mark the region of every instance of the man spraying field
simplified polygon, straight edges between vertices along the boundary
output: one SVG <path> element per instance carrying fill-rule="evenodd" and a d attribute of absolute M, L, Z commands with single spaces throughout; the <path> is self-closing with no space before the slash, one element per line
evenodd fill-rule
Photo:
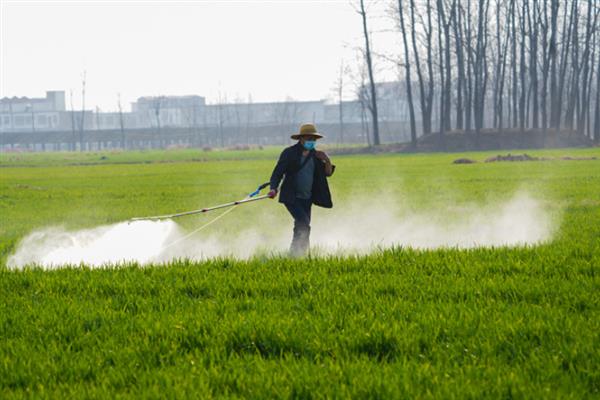
<path fill-rule="evenodd" d="M 333 173 L 335 169 L 326 153 L 315 149 L 317 140 L 323 138 L 313 124 L 303 124 L 298 132 L 290 137 L 299 142 L 283 150 L 270 178 L 270 187 L 269 198 L 276 198 L 279 185 L 283 177 L 279 202 L 284 204 L 294 219 L 293 237 L 290 249 L 290 254 L 295 257 L 305 255 L 309 248 L 310 225 L 311 219 L 311 204 L 331 209 L 332 205 L 331 196 L 327 180 Z"/>

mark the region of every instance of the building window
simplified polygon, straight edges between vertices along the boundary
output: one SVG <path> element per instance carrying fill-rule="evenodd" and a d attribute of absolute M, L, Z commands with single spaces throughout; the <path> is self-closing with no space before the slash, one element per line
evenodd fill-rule
<path fill-rule="evenodd" d="M 23 126 L 25 124 L 25 120 L 23 116 L 15 116 L 14 118 L 14 122 L 15 126 Z"/>
<path fill-rule="evenodd" d="M 46 126 L 48 123 L 48 119 L 46 115 L 37 115 L 36 118 L 36 125 L 41 126 Z"/>

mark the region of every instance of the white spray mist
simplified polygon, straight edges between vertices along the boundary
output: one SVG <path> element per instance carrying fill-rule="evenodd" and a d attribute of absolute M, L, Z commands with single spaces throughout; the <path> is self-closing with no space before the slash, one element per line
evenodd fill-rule
<path fill-rule="evenodd" d="M 427 210 L 411 213 L 399 203 L 397 197 L 386 196 L 376 199 L 356 199 L 344 202 L 338 201 L 334 209 L 315 212 L 311 241 L 316 254 L 320 255 L 339 254 L 364 254 L 379 248 L 394 246 L 428 249 L 447 247 L 467 248 L 489 246 L 517 246 L 537 244 L 551 239 L 557 225 L 540 201 L 521 191 L 505 202 Z M 242 229 L 226 237 L 206 234 L 184 238 L 185 234 L 174 221 L 139 221 L 70 232 L 60 228 L 52 228 L 35 231 L 24 238 L 8 261 L 9 268 L 19 268 L 32 264 L 50 268 L 83 263 L 92 267 L 133 261 L 144 264 L 165 262 L 176 258 L 203 259 L 218 257 L 248 258 L 259 252 L 284 253 L 291 238 L 291 216 L 286 222 L 255 216 L 260 223 L 252 224 L 253 228 Z M 280 227 L 274 235 L 265 235 L 275 226 Z M 215 224 L 209 229 L 217 229 Z"/>

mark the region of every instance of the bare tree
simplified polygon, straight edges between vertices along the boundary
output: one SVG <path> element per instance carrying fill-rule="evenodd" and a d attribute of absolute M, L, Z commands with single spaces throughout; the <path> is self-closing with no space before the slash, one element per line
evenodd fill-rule
<path fill-rule="evenodd" d="M 539 125 L 539 102 L 538 73 L 537 60 L 538 54 L 537 50 L 538 46 L 538 34 L 539 30 L 538 17 L 538 0 L 532 0 L 531 9 L 529 6 L 529 2 L 525 2 L 528 21 L 530 62 L 529 66 L 532 97 L 532 125 L 533 129 L 538 129 Z"/>
<path fill-rule="evenodd" d="M 526 115 L 527 75 L 526 52 L 526 31 L 527 29 L 525 21 L 526 16 L 525 13 L 525 8 L 519 7 L 517 13 L 519 20 L 519 30 L 520 34 L 519 47 L 520 51 L 519 58 L 519 100 L 518 104 L 519 112 L 519 128 L 521 132 L 524 132 L 526 125 Z"/>
<path fill-rule="evenodd" d="M 377 97 L 373 69 L 372 56 L 370 47 L 369 34 L 367 26 L 367 14 L 364 5 L 364 0 L 360 0 L 360 9 L 359 13 L 362 18 L 362 22 L 365 45 L 365 56 L 368 69 L 370 91 L 371 93 L 370 97 L 369 110 L 372 116 L 373 132 L 373 139 L 374 145 L 379 145 L 380 143 L 378 120 Z"/>
<path fill-rule="evenodd" d="M 84 140 L 85 118 L 85 105 L 86 83 L 86 72 L 85 69 L 83 73 L 82 84 L 82 101 L 81 116 L 79 133 L 80 151 L 84 151 Z"/>
<path fill-rule="evenodd" d="M 517 43 L 516 7 L 513 7 L 510 13 L 509 25 L 511 46 L 511 86 L 509 87 L 510 93 L 509 118 L 510 126 L 514 128 L 518 126 L 518 94 L 519 90 L 518 83 L 518 66 L 519 66 L 517 54 L 518 41 Z M 513 6 L 515 5 L 516 1 L 512 0 Z"/>
<path fill-rule="evenodd" d="M 253 119 L 252 118 L 252 104 L 253 102 L 251 93 L 248 93 L 248 97 L 246 105 L 246 127 L 245 131 L 246 141 L 246 145 L 250 145 L 250 137 L 249 137 Z"/>
<path fill-rule="evenodd" d="M 243 99 L 238 95 L 237 94 L 232 105 L 233 109 L 234 109 L 234 113 L 236 125 L 236 141 L 240 140 L 241 142 L 242 132 L 242 117 L 240 112 L 242 107 L 243 101 Z"/>
<path fill-rule="evenodd" d="M 561 54 L 558 70 L 556 97 L 554 100 L 554 117 L 553 124 L 557 131 L 561 129 L 561 121 L 563 105 L 563 95 L 565 87 L 569 54 L 571 48 L 572 36 L 574 21 L 577 17 L 578 11 L 578 0 L 571 0 L 570 16 L 567 16 L 569 9 L 568 5 L 565 5 L 561 43 Z"/>
<path fill-rule="evenodd" d="M 457 129 L 475 130 L 477 139 L 481 130 L 489 123 L 499 131 L 508 126 L 521 130 L 542 128 L 543 144 L 549 128 L 559 135 L 564 127 L 585 134 L 586 127 L 591 138 L 595 132 L 594 96 L 598 93 L 596 69 L 600 69 L 597 61 L 599 31 L 600 8 L 594 0 L 397 0 L 397 10 L 403 49 L 400 53 L 404 59 L 403 67 L 407 83 L 406 96 L 412 99 L 410 73 L 415 70 L 418 79 L 421 119 L 424 134 L 431 133 L 432 119 L 439 123 L 440 140 L 451 125 L 451 116 L 455 116 Z M 486 114 L 493 111 L 493 118 L 486 119 Z M 410 13 L 408 20 L 403 19 L 405 12 Z"/>
<path fill-rule="evenodd" d="M 101 128 L 101 124 L 100 115 L 101 111 L 99 107 L 97 105 L 95 108 L 95 118 L 96 130 L 100 130 Z"/>
<path fill-rule="evenodd" d="M 366 63 L 361 51 L 357 58 L 357 62 L 358 68 L 356 73 L 350 75 L 355 88 L 355 92 L 360 108 L 361 132 L 364 132 L 366 144 L 370 147 L 371 145 L 370 133 L 368 115 L 368 109 L 370 101 L 369 96 L 369 92 L 367 89 L 367 80 Z"/>
<path fill-rule="evenodd" d="M 344 130 L 343 99 L 344 83 L 344 78 L 348 71 L 345 65 L 343 59 L 340 64 L 340 68 L 336 85 L 335 90 L 337 95 L 338 101 L 338 118 L 340 127 L 339 130 L 339 143 L 342 144 L 344 143 Z"/>
<path fill-rule="evenodd" d="M 598 61 L 596 65 L 598 66 L 596 72 L 597 77 L 596 88 L 596 93 L 594 117 L 594 133 L 593 138 L 596 143 L 600 143 L 600 51 L 598 51 Z"/>
<path fill-rule="evenodd" d="M 495 49 L 496 53 L 496 64 L 494 68 L 495 73 L 493 89 L 493 126 L 501 131 L 503 127 L 504 107 L 504 94 L 506 67 L 510 30 L 506 29 L 502 30 L 501 15 L 503 0 L 496 0 L 496 6 L 495 11 L 496 17 L 495 21 L 496 25 Z M 515 0 L 510 0 L 509 10 L 506 14 L 506 19 L 503 26 L 509 26 L 511 11 L 513 13 Z"/>
<path fill-rule="evenodd" d="M 123 114 L 121 98 L 120 93 L 118 93 L 118 99 L 117 103 L 119 116 L 119 123 L 121 135 L 121 145 L 123 149 L 127 149 L 126 142 L 126 135 L 124 125 L 124 118 Z"/>
<path fill-rule="evenodd" d="M 475 83 L 474 98 L 474 105 L 473 103 L 475 128 L 477 135 L 477 140 L 479 140 L 479 135 L 480 131 L 483 126 L 485 107 L 485 97 L 487 82 L 487 60 L 486 55 L 488 32 L 487 33 L 488 12 L 489 0 L 478 0 L 478 21 L 476 46 L 473 70 Z"/>
<path fill-rule="evenodd" d="M 227 95 L 222 93 L 223 92 L 219 89 L 217 96 L 217 123 L 220 145 L 220 147 L 225 148 L 224 131 L 224 126 L 229 116 L 225 107 L 225 103 L 227 103 Z"/>
<path fill-rule="evenodd" d="M 71 120 L 72 140 L 71 151 L 75 151 L 76 149 L 76 142 L 77 142 L 75 130 L 76 130 L 76 119 L 73 100 L 73 91 L 71 88 L 70 93 L 70 98 Z"/>
<path fill-rule="evenodd" d="M 472 72 L 473 70 L 473 62 L 474 56 L 472 40 L 473 40 L 472 19 L 472 12 L 471 1 L 466 1 L 466 13 L 463 24 L 464 25 L 463 29 L 465 33 L 464 37 L 466 54 L 466 66 L 465 99 L 465 115 L 464 119 L 466 131 L 470 131 L 472 126 L 473 106 L 473 83 L 474 81 Z"/>
<path fill-rule="evenodd" d="M 572 28 L 573 29 L 572 36 L 571 66 L 569 74 L 569 81 L 566 88 L 568 100 L 566 105 L 565 120 L 565 125 L 570 133 L 574 128 L 576 108 L 578 107 L 579 93 L 580 88 L 579 83 L 581 73 L 579 49 L 579 24 L 575 23 Z M 578 0 L 574 0 L 573 4 L 575 8 L 571 12 L 577 13 L 579 12 L 578 5 Z"/>
<path fill-rule="evenodd" d="M 588 0 L 587 5 L 587 13 L 586 30 L 584 42 L 584 49 L 581 62 L 582 65 L 580 99 L 577 101 L 580 106 L 577 115 L 577 132 L 583 135 L 586 124 L 590 129 L 590 124 L 585 122 L 590 113 L 590 95 L 592 91 L 594 63 L 595 57 L 595 53 L 598 49 L 595 42 L 598 30 L 598 18 L 600 15 L 600 8 L 594 8 L 593 3 L 594 0 Z M 600 91 L 600 85 L 596 85 L 596 92 Z M 596 118 L 599 111 L 596 110 Z"/>
<path fill-rule="evenodd" d="M 461 2 L 459 1 L 452 19 L 452 23 L 455 40 L 456 66 L 457 70 L 456 99 L 456 129 L 462 130 L 464 127 L 464 112 L 463 93 L 465 82 L 465 72 L 464 45 L 465 47 L 463 24 L 462 20 L 463 10 Z"/>
<path fill-rule="evenodd" d="M 157 130 L 156 135 L 156 140 L 160 143 L 162 137 L 161 132 L 161 113 L 162 105 L 164 98 L 165 97 L 161 95 L 153 97 L 152 106 L 155 116 Z"/>
<path fill-rule="evenodd" d="M 557 46 L 558 26 L 559 0 L 551 0 L 550 39 L 548 51 L 550 74 L 550 127 L 555 127 L 554 122 L 556 120 L 557 92 L 557 68 L 558 53 Z"/>
<path fill-rule="evenodd" d="M 427 70 L 428 76 L 426 81 L 422 67 L 419 49 L 421 47 L 417 45 L 417 23 L 415 13 L 416 8 L 415 4 L 415 0 L 410 0 L 410 6 L 411 14 L 410 18 L 411 24 L 411 35 L 413 52 L 419 85 L 422 128 L 424 136 L 432 132 L 432 114 L 434 87 L 432 61 L 432 31 L 431 8 L 431 0 L 427 0 L 426 6 L 427 8 L 427 25 L 423 27 L 425 37 L 425 41 L 424 45 L 426 49 L 425 62 L 427 66 Z"/>
<path fill-rule="evenodd" d="M 451 100 L 452 84 L 451 39 L 450 29 L 456 8 L 456 0 L 452 0 L 449 7 L 449 14 L 447 13 L 443 0 L 437 0 L 438 35 L 440 79 L 440 136 L 447 130 L 451 129 Z"/>
<path fill-rule="evenodd" d="M 14 116 L 14 112 L 12 100 L 10 97 L 8 103 L 9 104 L 9 108 L 10 122 L 11 131 L 14 132 L 15 127 Z"/>
<path fill-rule="evenodd" d="M 403 66 L 404 64 L 407 96 L 409 111 L 411 142 L 413 148 L 417 147 L 416 123 L 412 90 L 411 65 L 407 35 L 407 31 L 405 26 L 403 10 L 404 7 L 403 0 L 398 0 L 398 9 L 400 25 L 402 36 L 404 51 L 404 59 Z"/>

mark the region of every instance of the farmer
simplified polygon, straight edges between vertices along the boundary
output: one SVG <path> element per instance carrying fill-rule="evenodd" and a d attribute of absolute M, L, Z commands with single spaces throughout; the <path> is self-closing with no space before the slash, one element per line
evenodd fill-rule
<path fill-rule="evenodd" d="M 324 152 L 315 149 L 317 140 L 324 137 L 316 131 L 315 124 L 302 124 L 298 133 L 292 135 L 291 139 L 299 141 L 295 144 L 284 149 L 280 156 L 271 176 L 269 198 L 276 198 L 279 185 L 283 177 L 279 202 L 284 204 L 294 219 L 293 237 L 290 249 L 290 256 L 297 257 L 306 254 L 309 248 L 310 223 L 311 219 L 311 204 L 331 209 L 332 205 L 331 196 L 326 178 L 331 176 L 336 168 Z"/>

